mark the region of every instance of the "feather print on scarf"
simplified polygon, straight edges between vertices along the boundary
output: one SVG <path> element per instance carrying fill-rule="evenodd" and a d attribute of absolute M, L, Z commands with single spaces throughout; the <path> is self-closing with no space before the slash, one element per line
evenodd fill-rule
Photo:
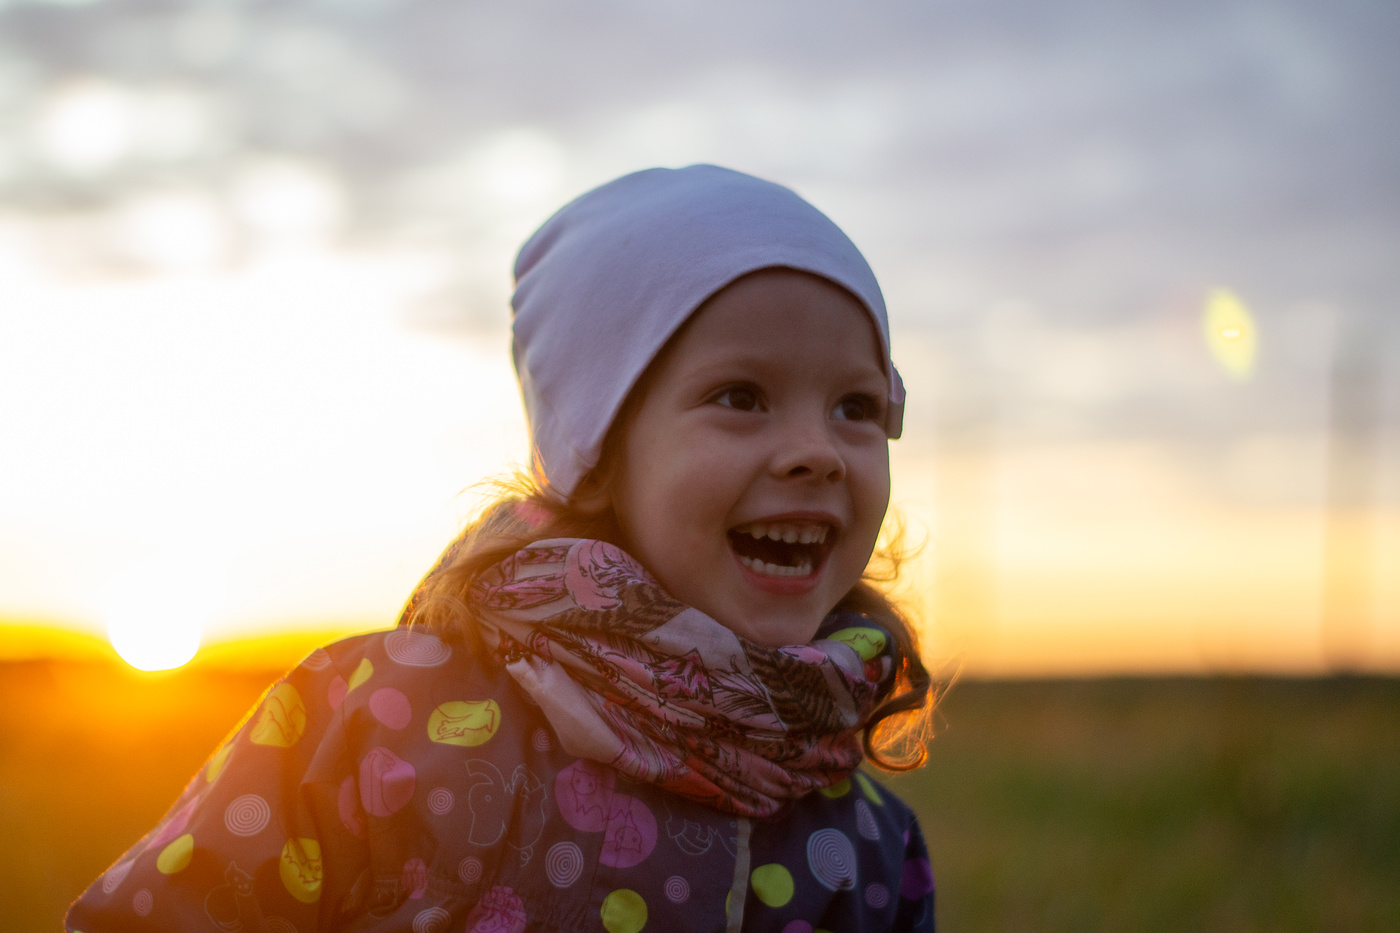
<path fill-rule="evenodd" d="M 846 778 L 862 760 L 860 731 L 893 680 L 892 638 L 868 617 L 836 612 L 825 621 L 812 645 L 769 647 L 742 639 L 708 616 L 673 599 L 634 558 L 610 543 L 586 539 L 551 539 L 528 544 L 481 577 L 471 592 L 485 642 L 496 649 L 512 674 L 540 704 L 562 738 L 583 736 L 580 754 L 600 760 L 628 776 L 737 815 L 766 818 L 787 802 Z"/>

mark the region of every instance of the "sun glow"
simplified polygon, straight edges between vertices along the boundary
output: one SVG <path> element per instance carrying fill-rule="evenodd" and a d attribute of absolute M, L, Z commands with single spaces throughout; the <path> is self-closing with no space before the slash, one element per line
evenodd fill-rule
<path fill-rule="evenodd" d="M 139 565 L 122 574 L 108 589 L 103 600 L 103 612 L 107 625 L 108 639 L 115 651 L 132 667 L 146 672 L 176 669 L 191 661 L 199 650 L 202 632 L 222 594 L 218 582 L 206 568 L 177 557 Z"/>
<path fill-rule="evenodd" d="M 146 671 L 157 671 L 178 668 L 192 660 L 198 650 L 200 637 L 198 627 L 190 624 L 184 619 L 178 618 L 165 607 L 154 606 L 151 611 L 115 614 L 108 619 L 108 637 L 114 649 L 133 668 Z"/>

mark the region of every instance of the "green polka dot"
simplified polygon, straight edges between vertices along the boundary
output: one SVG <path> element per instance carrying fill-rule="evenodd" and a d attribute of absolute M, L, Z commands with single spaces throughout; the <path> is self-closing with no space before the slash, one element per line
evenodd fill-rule
<path fill-rule="evenodd" d="M 363 658 L 347 683 L 347 692 L 353 691 L 358 687 L 362 685 L 370 679 L 374 671 L 374 667 L 372 663 L 368 658 Z"/>
<path fill-rule="evenodd" d="M 441 704 L 430 714 L 427 728 L 430 739 L 435 742 L 470 747 L 478 746 L 490 740 L 499 729 L 502 718 L 501 708 L 494 698 L 476 701 L 451 701 Z"/>
<path fill-rule="evenodd" d="M 776 908 L 784 906 L 792 899 L 794 892 L 794 881 L 789 871 L 782 864 L 772 863 L 758 867 L 754 870 L 751 877 L 752 886 L 759 899 L 768 906 Z"/>
<path fill-rule="evenodd" d="M 846 795 L 850 790 L 851 784 L 849 779 L 843 779 L 832 786 L 819 789 L 819 792 L 824 796 L 835 799 Z"/>
<path fill-rule="evenodd" d="M 157 867 L 160 872 L 167 875 L 178 873 L 189 865 L 192 858 L 193 848 L 193 834 L 184 834 L 170 843 L 162 850 L 157 859 Z"/>
<path fill-rule="evenodd" d="M 284 681 L 273 687 L 265 697 L 249 734 L 249 740 L 256 745 L 287 748 L 296 744 L 305 731 L 307 722 L 307 711 L 301 696 L 294 686 Z"/>
<path fill-rule="evenodd" d="M 281 853 L 279 870 L 282 882 L 289 893 L 304 904 L 314 903 L 320 898 L 323 879 L 323 864 L 319 842 L 316 838 L 288 838 Z"/>
<path fill-rule="evenodd" d="M 211 756 L 206 769 L 206 781 L 211 784 L 218 776 L 222 770 L 232 749 L 232 744 L 226 744 Z"/>
<path fill-rule="evenodd" d="M 605 897 L 601 909 L 601 917 L 604 928 L 610 933 L 640 933 L 647 921 L 648 913 L 645 901 L 637 892 L 629 889 L 619 889 L 613 891 Z"/>
<path fill-rule="evenodd" d="M 828 636 L 829 639 L 846 644 L 858 653 L 862 660 L 869 661 L 880 655 L 885 649 L 887 640 L 885 634 L 877 629 L 865 627 L 852 627 L 840 630 Z"/>
<path fill-rule="evenodd" d="M 863 774 L 857 772 L 855 775 L 856 780 L 865 796 L 873 803 L 879 806 L 883 806 L 883 800 L 875 784 Z"/>

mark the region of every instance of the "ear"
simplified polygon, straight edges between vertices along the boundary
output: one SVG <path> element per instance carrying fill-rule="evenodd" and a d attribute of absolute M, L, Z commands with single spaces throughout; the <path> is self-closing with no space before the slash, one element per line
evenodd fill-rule
<path fill-rule="evenodd" d="M 628 427 L 644 393 L 645 374 L 628 394 L 604 437 L 598 461 L 581 480 L 569 498 L 569 506 L 592 520 L 616 511 L 612 491 L 621 480 L 622 464 L 625 459 L 624 448 Z"/>
<path fill-rule="evenodd" d="M 601 462 L 583 478 L 569 498 L 569 507 L 590 518 L 601 516 L 612 508 L 610 491 L 612 470 L 606 468 Z"/>

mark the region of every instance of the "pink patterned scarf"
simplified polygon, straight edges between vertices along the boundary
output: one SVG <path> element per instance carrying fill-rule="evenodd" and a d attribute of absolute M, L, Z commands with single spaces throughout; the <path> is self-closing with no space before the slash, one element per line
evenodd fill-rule
<path fill-rule="evenodd" d="M 787 802 L 847 777 L 862 760 L 859 733 L 893 681 L 892 638 L 864 616 L 841 612 L 828 618 L 812 644 L 772 648 L 742 639 L 710 617 L 673 599 L 636 560 L 615 546 L 595 539 L 550 539 L 529 544 L 485 574 L 471 591 L 485 641 L 499 652 L 511 674 L 541 706 L 568 751 L 606 763 L 623 774 L 730 813 L 754 817 L 771 816 Z"/>

